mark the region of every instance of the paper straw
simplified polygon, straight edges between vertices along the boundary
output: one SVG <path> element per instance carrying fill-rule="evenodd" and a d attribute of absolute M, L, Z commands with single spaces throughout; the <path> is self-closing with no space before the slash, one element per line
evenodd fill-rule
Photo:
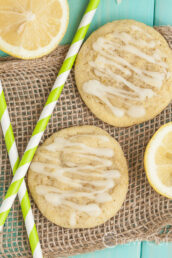
<path fill-rule="evenodd" d="M 23 181 L 18 192 L 18 195 L 21 206 L 22 211 L 29 240 L 32 253 L 34 258 L 41 258 L 43 257 L 38 235 L 34 221 L 34 218 L 32 212 L 29 198 L 26 186 L 24 179 Z M 16 144 L 14 137 L 12 126 L 10 122 L 9 114 L 8 111 L 2 86 L 1 81 L 0 82 L 0 118 L 2 129 L 4 136 L 7 149 L 13 174 L 14 175 L 19 164 L 19 157 Z"/>
<path fill-rule="evenodd" d="M 66 57 L 60 70 L 58 76 L 52 89 L 42 112 L 33 132 L 24 154 L 20 162 L 17 170 L 14 176 L 10 186 L 8 190 L 4 200 L 0 208 L 0 227 L 2 228 L 15 199 L 18 191 L 21 185 L 29 167 L 38 146 L 45 129 L 52 114 L 58 99 L 60 95 L 65 83 L 73 65 L 80 48 L 82 44 L 91 22 L 94 16 L 100 1 L 101 0 L 90 0 L 84 15 L 82 19 L 78 29 L 75 35 Z"/>

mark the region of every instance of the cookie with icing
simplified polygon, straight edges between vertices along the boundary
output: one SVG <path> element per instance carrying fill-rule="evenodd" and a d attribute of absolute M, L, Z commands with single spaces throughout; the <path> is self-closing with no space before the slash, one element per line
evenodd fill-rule
<path fill-rule="evenodd" d="M 124 127 L 143 122 L 154 117 L 162 111 L 169 103 L 172 97 L 172 52 L 164 38 L 154 29 L 142 23 L 131 20 L 119 20 L 105 25 L 93 33 L 83 45 L 77 58 L 75 68 L 75 76 L 77 87 L 83 100 L 93 113 L 100 119 L 114 126 Z"/>
<path fill-rule="evenodd" d="M 82 126 L 67 128 L 55 133 L 42 144 L 38 149 L 29 169 L 28 178 L 28 182 L 29 188 L 35 202 L 42 213 L 47 219 L 60 226 L 70 228 L 91 228 L 103 223 L 116 214 L 125 199 L 128 187 L 128 171 L 125 157 L 119 143 L 106 132 L 98 127 L 92 126 Z"/>

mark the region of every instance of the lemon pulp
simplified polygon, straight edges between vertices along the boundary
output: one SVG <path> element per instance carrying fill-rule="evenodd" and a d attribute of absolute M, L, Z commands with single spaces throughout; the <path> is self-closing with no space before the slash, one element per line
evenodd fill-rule
<path fill-rule="evenodd" d="M 66 0 L 1 0 L 0 11 L 0 49 L 8 53 L 17 57 L 26 58 L 33 58 L 42 56 L 48 53 L 54 49 L 57 45 L 63 36 L 66 30 L 68 22 L 68 5 Z"/>

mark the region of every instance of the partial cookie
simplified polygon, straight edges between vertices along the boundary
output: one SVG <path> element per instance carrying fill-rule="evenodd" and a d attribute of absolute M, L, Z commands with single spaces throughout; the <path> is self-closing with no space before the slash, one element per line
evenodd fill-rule
<path fill-rule="evenodd" d="M 28 179 L 28 184 L 32 195 L 38 207 L 44 216 L 51 221 L 60 226 L 70 228 L 91 228 L 103 223 L 115 215 L 120 208 L 125 199 L 128 187 L 128 171 L 125 157 L 119 143 L 106 132 L 98 127 L 92 126 L 81 126 L 64 129 L 54 134 L 43 143 L 38 149 L 29 170 Z"/>
<path fill-rule="evenodd" d="M 75 72 L 76 83 L 82 98 L 86 104 L 95 115 L 103 121 L 115 126 L 123 127 L 137 124 L 150 119 L 154 117 L 162 111 L 169 103 L 172 97 L 172 52 L 164 38 L 154 29 L 142 23 L 131 20 L 122 20 L 106 24 L 91 35 L 81 49 L 76 61 Z"/>

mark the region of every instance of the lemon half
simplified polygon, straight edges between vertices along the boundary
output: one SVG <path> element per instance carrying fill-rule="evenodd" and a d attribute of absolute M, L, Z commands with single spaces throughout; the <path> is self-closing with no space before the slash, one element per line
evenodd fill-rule
<path fill-rule="evenodd" d="M 67 0 L 0 0 L 0 49 L 9 54 L 19 58 L 27 59 L 40 57 L 52 51 L 58 44 L 62 38 L 65 33 L 68 24 L 69 14 L 69 10 Z"/>
<path fill-rule="evenodd" d="M 172 122 L 171 122 L 162 126 L 154 135 L 148 144 L 146 148 L 144 159 L 144 164 L 147 177 L 149 182 L 154 189 L 160 194 L 167 197 L 172 199 Z"/>

